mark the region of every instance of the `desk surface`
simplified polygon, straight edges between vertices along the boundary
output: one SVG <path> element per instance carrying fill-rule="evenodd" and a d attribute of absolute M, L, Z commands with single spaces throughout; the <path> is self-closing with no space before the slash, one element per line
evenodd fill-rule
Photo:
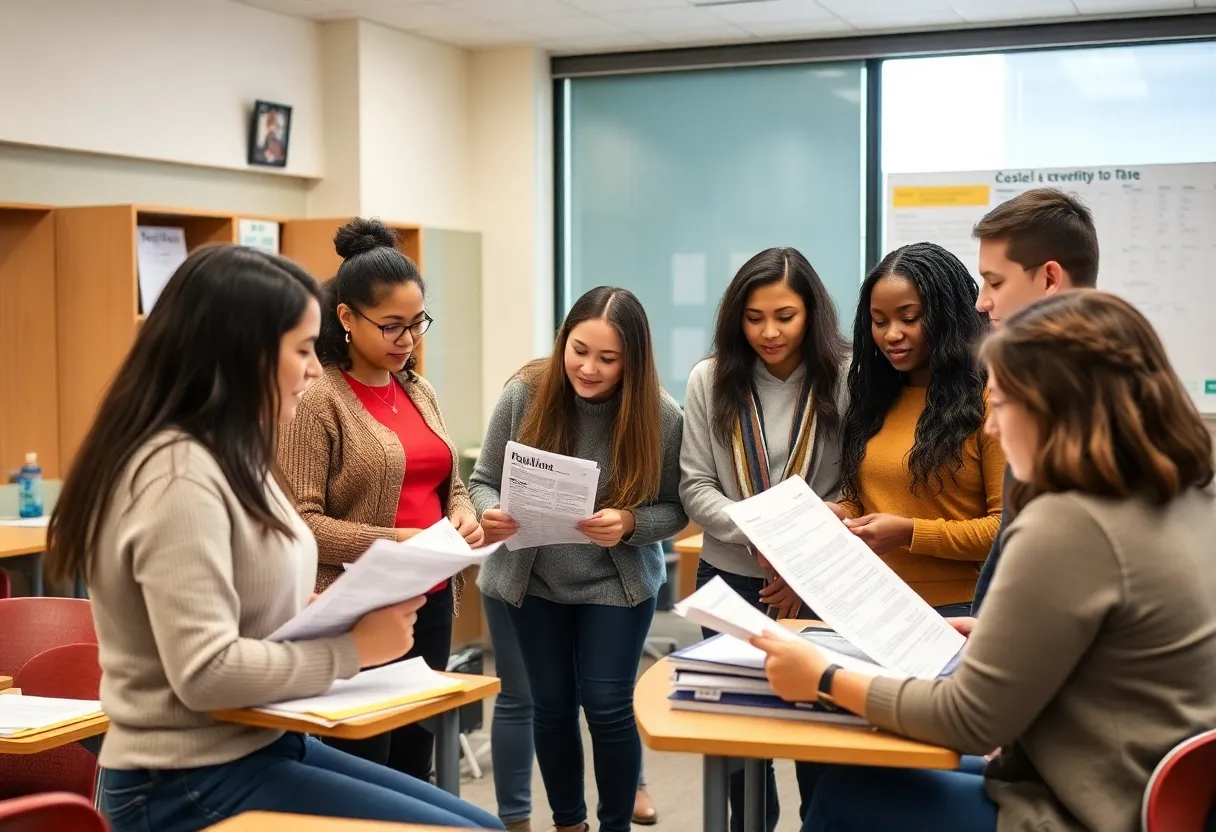
<path fill-rule="evenodd" d="M 0 691 L 6 690 L 12 687 L 13 681 L 12 677 L 0 675 Z"/>
<path fill-rule="evenodd" d="M 681 554 L 700 554 L 703 544 L 703 533 L 698 533 L 677 541 L 673 545 L 674 551 Z"/>
<path fill-rule="evenodd" d="M 24 755 L 38 753 L 105 733 L 109 724 L 108 718 L 102 714 L 78 722 L 17 738 L 0 738 L 0 754 Z"/>
<path fill-rule="evenodd" d="M 387 822 L 363 821 L 272 812 L 251 811 L 235 816 L 208 828 L 206 832 L 281 832 L 286 829 L 292 832 L 451 832 L 450 828 Z"/>
<path fill-rule="evenodd" d="M 6 526 L 0 525 L 0 558 L 13 557 L 38 553 L 45 551 L 47 538 L 47 529 L 16 526 Z"/>
<path fill-rule="evenodd" d="M 842 764 L 934 769 L 954 769 L 959 764 L 959 755 L 949 749 L 905 739 L 867 727 L 673 710 L 669 702 L 672 670 L 669 660 L 663 659 L 650 668 L 638 681 L 634 696 L 635 713 L 640 734 L 646 745 L 654 750 L 739 758 L 767 758 Z"/>
<path fill-rule="evenodd" d="M 327 727 L 285 716 L 245 709 L 218 711 L 210 715 L 216 719 L 245 725 L 306 733 L 342 739 L 365 739 L 395 728 L 415 723 L 480 700 L 499 692 L 502 684 L 497 677 L 452 673 L 442 674 L 465 681 L 468 686 L 457 693 L 403 707 L 385 713 L 352 718 L 332 727 Z"/>

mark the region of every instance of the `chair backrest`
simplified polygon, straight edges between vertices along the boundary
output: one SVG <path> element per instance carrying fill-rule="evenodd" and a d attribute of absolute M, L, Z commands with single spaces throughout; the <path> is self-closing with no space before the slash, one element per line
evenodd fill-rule
<path fill-rule="evenodd" d="M 29 695 L 74 699 L 98 699 L 101 673 L 97 643 L 77 643 L 50 648 L 31 658 L 18 672 L 13 685 Z"/>
<path fill-rule="evenodd" d="M 0 662 L 0 674 L 15 676 L 28 660 L 49 648 L 74 643 L 97 643 L 89 600 L 62 598 L 23 598 L 0 599 Z"/>
<path fill-rule="evenodd" d="M 1143 798 L 1141 815 L 1143 832 L 1203 832 L 1216 802 L 1216 729 L 1192 737 L 1180 743 L 1163 758 L 1151 776 Z"/>
<path fill-rule="evenodd" d="M 51 792 L 0 801 L 0 828 L 7 832 L 109 832 L 108 825 L 87 798 L 75 794 Z"/>

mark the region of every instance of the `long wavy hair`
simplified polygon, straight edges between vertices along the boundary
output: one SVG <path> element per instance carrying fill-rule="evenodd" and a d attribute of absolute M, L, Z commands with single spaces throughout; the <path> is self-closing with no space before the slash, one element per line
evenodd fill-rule
<path fill-rule="evenodd" d="M 1120 499 L 1139 497 L 1163 505 L 1190 488 L 1209 486 L 1213 480 L 1212 437 L 1169 360 L 1159 338 L 1144 316 L 1124 300 L 1104 292 L 1089 290 L 1063 293 L 1038 301 L 1009 318 L 1002 329 L 986 340 L 980 351 L 1002 396 L 1025 407 L 1038 426 L 1040 444 L 1029 483 L 1019 483 L 1006 498 L 1017 511 L 1038 493 L 1074 491 Z"/>
<path fill-rule="evenodd" d="M 837 398 L 841 370 L 849 346 L 841 333 L 835 304 L 816 271 L 800 252 L 792 248 L 770 248 L 755 255 L 740 268 L 725 291 L 718 309 L 711 355 L 714 359 L 712 430 L 714 435 L 722 444 L 729 446 L 742 403 L 748 399 L 757 354 L 746 338 L 743 325 L 747 300 L 753 290 L 782 281 L 802 299 L 806 310 L 801 355 L 811 387 L 816 421 L 823 430 L 831 434 L 839 427 L 841 419 Z"/>
<path fill-rule="evenodd" d="M 572 329 L 588 320 L 605 320 L 616 329 L 623 343 L 623 370 L 619 386 L 620 404 L 609 440 L 609 473 L 602 505 L 628 510 L 655 501 L 659 492 L 662 459 L 660 417 L 662 396 L 647 316 L 637 297 L 626 289 L 600 285 L 577 299 L 562 323 L 551 356 L 530 362 L 518 374 L 531 389 L 531 400 L 520 427 L 518 442 L 563 455 L 574 455 L 579 434 L 575 392 L 565 370 L 565 352 Z"/>
<path fill-rule="evenodd" d="M 862 285 L 854 323 L 853 352 L 848 374 L 850 405 L 845 421 L 842 456 L 842 496 L 857 500 L 859 473 L 869 440 L 879 432 L 889 411 L 907 382 L 906 374 L 895 369 L 876 344 L 871 330 L 871 297 L 874 286 L 888 275 L 908 279 L 918 291 L 923 309 L 921 327 L 928 350 L 931 375 L 924 409 L 916 424 L 914 444 L 907 458 L 913 495 L 925 486 L 939 493 L 963 465 L 963 449 L 968 438 L 982 427 L 985 416 L 986 373 L 975 352 L 979 341 L 988 329 L 986 318 L 974 308 L 978 294 L 977 283 L 957 257 L 933 243 L 915 243 L 892 251 L 870 272 Z"/>

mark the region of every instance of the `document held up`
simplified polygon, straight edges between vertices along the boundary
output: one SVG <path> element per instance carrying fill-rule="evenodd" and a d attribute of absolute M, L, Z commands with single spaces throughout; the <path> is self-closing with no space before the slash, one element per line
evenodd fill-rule
<path fill-rule="evenodd" d="M 599 475 L 598 465 L 593 461 L 551 453 L 510 441 L 505 447 L 500 498 L 502 511 L 516 521 L 519 530 L 503 543 L 511 551 L 545 545 L 589 543 L 588 539 L 576 528 L 579 521 L 591 516 L 594 511 Z"/>

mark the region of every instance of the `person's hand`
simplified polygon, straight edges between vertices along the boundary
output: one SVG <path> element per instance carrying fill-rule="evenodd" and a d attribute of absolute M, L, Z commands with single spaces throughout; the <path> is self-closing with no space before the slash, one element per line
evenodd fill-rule
<path fill-rule="evenodd" d="M 633 511 L 622 511 L 614 509 L 604 509 L 576 523 L 576 528 L 593 543 L 604 548 L 609 548 L 618 544 L 622 538 L 632 533 L 636 525 Z"/>
<path fill-rule="evenodd" d="M 827 664 L 820 651 L 806 641 L 799 639 L 784 639 L 766 635 L 752 638 L 751 644 L 766 653 L 765 669 L 766 675 L 775 692 L 788 702 L 813 702 L 817 700 L 820 678 Z"/>
<path fill-rule="evenodd" d="M 518 531 L 518 525 L 516 521 L 498 508 L 492 508 L 484 512 L 481 519 L 481 527 L 484 533 L 483 544 L 489 545 L 506 539 Z"/>
<path fill-rule="evenodd" d="M 977 619 L 973 617 L 949 617 L 944 620 L 958 632 L 965 637 L 969 637 L 973 631 Z"/>
<path fill-rule="evenodd" d="M 759 593 L 760 600 L 770 606 L 777 609 L 777 619 L 796 618 L 802 606 L 801 600 L 781 576 L 775 575 L 770 581 Z"/>
<path fill-rule="evenodd" d="M 422 531 L 421 529 L 413 528 L 400 528 L 395 530 L 397 542 L 403 542 L 408 540 Z"/>
<path fill-rule="evenodd" d="M 887 514 L 871 514 L 855 519 L 844 520 L 845 525 L 867 544 L 871 550 L 880 555 L 911 545 L 914 526 L 914 520 Z"/>
<path fill-rule="evenodd" d="M 837 518 L 843 521 L 846 521 L 850 519 L 848 513 L 843 506 L 838 503 L 826 503 L 827 506 Z"/>
<path fill-rule="evenodd" d="M 364 615 L 355 625 L 352 633 L 361 668 L 378 666 L 399 658 L 404 655 L 412 648 L 414 642 L 413 633 L 418 611 L 427 601 L 423 595 Z"/>
<path fill-rule="evenodd" d="M 474 549 L 484 544 L 485 533 L 474 517 L 467 514 L 459 513 L 453 515 L 450 519 L 457 532 L 461 534 L 467 544 Z"/>

